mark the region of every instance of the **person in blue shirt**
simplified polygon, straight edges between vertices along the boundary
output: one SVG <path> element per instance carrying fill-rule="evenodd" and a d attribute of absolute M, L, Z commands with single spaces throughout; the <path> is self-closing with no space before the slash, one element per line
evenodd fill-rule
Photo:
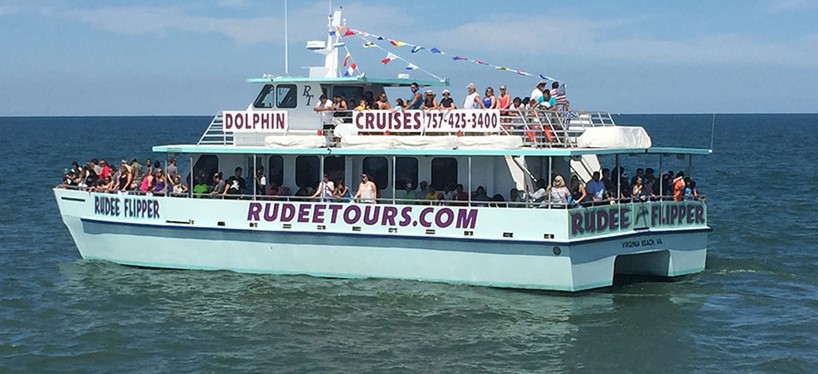
<path fill-rule="evenodd" d="M 585 188 L 588 195 L 592 198 L 595 203 L 603 201 L 606 190 L 604 183 L 601 180 L 599 171 L 595 171 L 592 175 L 592 180 L 588 181 Z"/>

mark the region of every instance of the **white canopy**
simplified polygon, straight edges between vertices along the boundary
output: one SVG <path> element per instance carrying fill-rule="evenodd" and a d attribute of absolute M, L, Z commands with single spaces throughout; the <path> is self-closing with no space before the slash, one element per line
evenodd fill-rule
<path fill-rule="evenodd" d="M 577 138 L 577 145 L 582 148 L 650 148 L 652 144 L 650 137 L 642 127 L 612 126 L 607 126 L 603 127 L 597 127 L 587 128 L 583 134 Z"/>

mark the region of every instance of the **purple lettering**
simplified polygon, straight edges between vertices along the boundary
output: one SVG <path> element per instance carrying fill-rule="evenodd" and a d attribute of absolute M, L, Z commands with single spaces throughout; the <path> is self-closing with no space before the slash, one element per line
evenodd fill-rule
<path fill-rule="evenodd" d="M 365 121 L 365 129 L 373 129 L 375 128 L 374 121 L 374 114 L 370 112 L 366 112 L 364 113 Z"/>
<path fill-rule="evenodd" d="M 276 115 L 276 129 L 286 130 L 286 116 L 283 114 L 280 114 L 280 113 Z"/>
<path fill-rule="evenodd" d="M 595 223 L 596 221 L 592 212 L 585 212 L 583 217 L 584 223 L 584 228 L 587 233 L 591 234 L 596 232 L 595 227 Z"/>
<path fill-rule="evenodd" d="M 259 216 L 262 206 L 260 203 L 254 202 L 249 204 L 247 219 L 249 221 L 258 221 L 260 220 Z M 269 205 L 269 202 L 268 204 L 265 205 Z"/>
<path fill-rule="evenodd" d="M 450 226 L 454 220 L 455 215 L 453 211 L 449 208 L 444 208 L 439 210 L 435 216 L 435 225 L 440 228 L 446 228 Z"/>
<path fill-rule="evenodd" d="M 674 205 L 669 207 L 670 212 L 669 216 L 667 220 L 667 224 L 674 224 L 674 222 L 678 216 L 679 212 L 678 207 Z"/>
<path fill-rule="evenodd" d="M 622 208 L 622 213 L 620 217 L 620 223 L 619 225 L 621 229 L 629 229 L 631 225 L 630 218 L 631 207 L 625 206 L 623 207 Z"/>
<path fill-rule="evenodd" d="M 313 208 L 312 223 L 324 223 L 324 211 L 326 208 L 326 204 L 316 204 Z"/>
<path fill-rule="evenodd" d="M 613 208 L 608 212 L 610 213 L 609 222 L 609 226 L 608 226 L 610 230 L 617 230 L 619 227 L 619 225 L 618 208 Z"/>
<path fill-rule="evenodd" d="M 582 214 L 580 213 L 573 213 L 571 216 L 571 227 L 572 235 L 576 235 L 584 232 L 582 225 Z"/>
<path fill-rule="evenodd" d="M 457 219 L 456 228 L 474 229 L 476 224 L 478 210 L 474 209 L 458 209 L 457 215 Z"/>
<path fill-rule="evenodd" d="M 273 222 L 277 219 L 278 215 L 279 207 L 279 203 L 267 203 L 265 204 L 264 213 L 264 220 L 268 222 Z"/>
<path fill-rule="evenodd" d="M 298 215 L 297 222 L 301 223 L 305 223 L 309 222 L 309 218 L 311 205 L 307 204 L 299 204 Z"/>
<path fill-rule="evenodd" d="M 601 231 L 599 232 L 604 232 L 604 229 L 607 228 L 609 219 L 608 213 L 604 210 L 601 210 L 596 212 L 596 230 Z"/>
<path fill-rule="evenodd" d="M 704 216 L 704 207 L 701 205 L 697 205 L 695 210 L 695 220 L 697 224 L 703 224 L 705 223 Z"/>
<path fill-rule="evenodd" d="M 282 205 L 281 210 L 281 217 L 280 221 L 283 222 L 289 222 L 295 217 L 296 209 L 293 203 L 286 203 Z"/>
<path fill-rule="evenodd" d="M 333 224 L 337 222 L 337 215 L 339 210 L 343 208 L 343 206 L 339 204 L 333 204 L 328 207 L 331 212 L 330 221 Z"/>
<path fill-rule="evenodd" d="M 381 226 L 395 226 L 395 217 L 397 216 L 398 212 L 397 208 L 393 206 L 386 206 L 383 210 L 383 216 L 381 222 Z"/>
<path fill-rule="evenodd" d="M 693 221 L 694 216 L 694 212 L 696 208 L 697 207 L 690 205 L 692 206 L 688 206 L 686 217 L 686 222 L 687 224 L 691 224 L 695 221 Z"/>
<path fill-rule="evenodd" d="M 405 227 L 411 224 L 412 219 L 411 218 L 411 214 L 412 208 L 407 206 L 402 208 L 400 214 L 401 212 L 401 220 L 398 224 L 399 226 L 404 227 Z"/>
<path fill-rule="evenodd" d="M 356 223 L 360 219 L 361 213 L 361 208 L 357 205 L 349 205 L 344 211 L 344 219 L 345 223 L 350 225 Z"/>
<path fill-rule="evenodd" d="M 159 203 L 158 199 L 153 201 L 154 205 L 154 218 L 160 218 L 159 211 Z"/>
<path fill-rule="evenodd" d="M 425 208 L 421 211 L 419 219 L 419 223 L 424 227 L 431 227 L 431 222 L 429 222 L 425 217 L 435 209 L 431 207 L 426 207 L 428 208 Z"/>
<path fill-rule="evenodd" d="M 367 205 L 364 209 L 364 224 L 369 225 L 374 225 L 378 223 L 378 218 L 380 211 L 380 206 Z"/>

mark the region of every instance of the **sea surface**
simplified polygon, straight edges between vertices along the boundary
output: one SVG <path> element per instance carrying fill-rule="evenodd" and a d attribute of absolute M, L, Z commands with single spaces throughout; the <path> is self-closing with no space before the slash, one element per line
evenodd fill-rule
<path fill-rule="evenodd" d="M 818 147 L 818 115 L 624 115 L 615 117 L 619 123 L 644 125 L 657 145 L 709 148 L 713 144 L 713 155 L 694 158 L 693 177 L 707 198 L 711 233 L 706 271 L 674 281 L 619 279 L 614 287 L 575 294 L 532 292 L 424 282 L 385 280 L 345 280 L 196 271 L 150 270 L 82 260 L 62 222 L 51 190 L 72 160 L 146 158 L 152 145 L 196 142 L 211 118 L 203 117 L 94 117 L 0 118 L 0 156 L 4 170 L 0 176 L 0 373 L 63 372 L 499 372 L 773 372 L 815 372 L 818 361 L 818 216 L 813 208 L 818 180 L 815 151 Z M 659 166 L 648 159 L 641 164 L 630 159 L 622 160 L 631 176 L 636 166 Z M 670 160 L 661 168 L 679 167 Z"/>

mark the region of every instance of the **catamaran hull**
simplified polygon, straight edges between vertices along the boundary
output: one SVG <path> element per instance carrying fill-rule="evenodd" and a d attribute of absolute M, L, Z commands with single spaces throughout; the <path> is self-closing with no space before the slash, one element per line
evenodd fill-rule
<path fill-rule="evenodd" d="M 111 261 L 118 264 L 159 268 L 231 271 L 266 274 L 302 274 L 323 277 L 348 278 L 386 278 L 431 281 L 487 286 L 564 291 L 577 291 L 610 286 L 615 273 L 638 274 L 671 277 L 699 272 L 704 270 L 708 230 L 674 230 L 643 232 L 566 242 L 556 240 L 528 241 L 509 241 L 461 238 L 402 236 L 353 233 L 278 231 L 216 227 L 201 227 L 165 223 L 120 222 L 103 218 L 72 215 L 63 211 L 63 219 L 84 259 Z M 76 203 L 59 199 L 60 205 Z"/>

